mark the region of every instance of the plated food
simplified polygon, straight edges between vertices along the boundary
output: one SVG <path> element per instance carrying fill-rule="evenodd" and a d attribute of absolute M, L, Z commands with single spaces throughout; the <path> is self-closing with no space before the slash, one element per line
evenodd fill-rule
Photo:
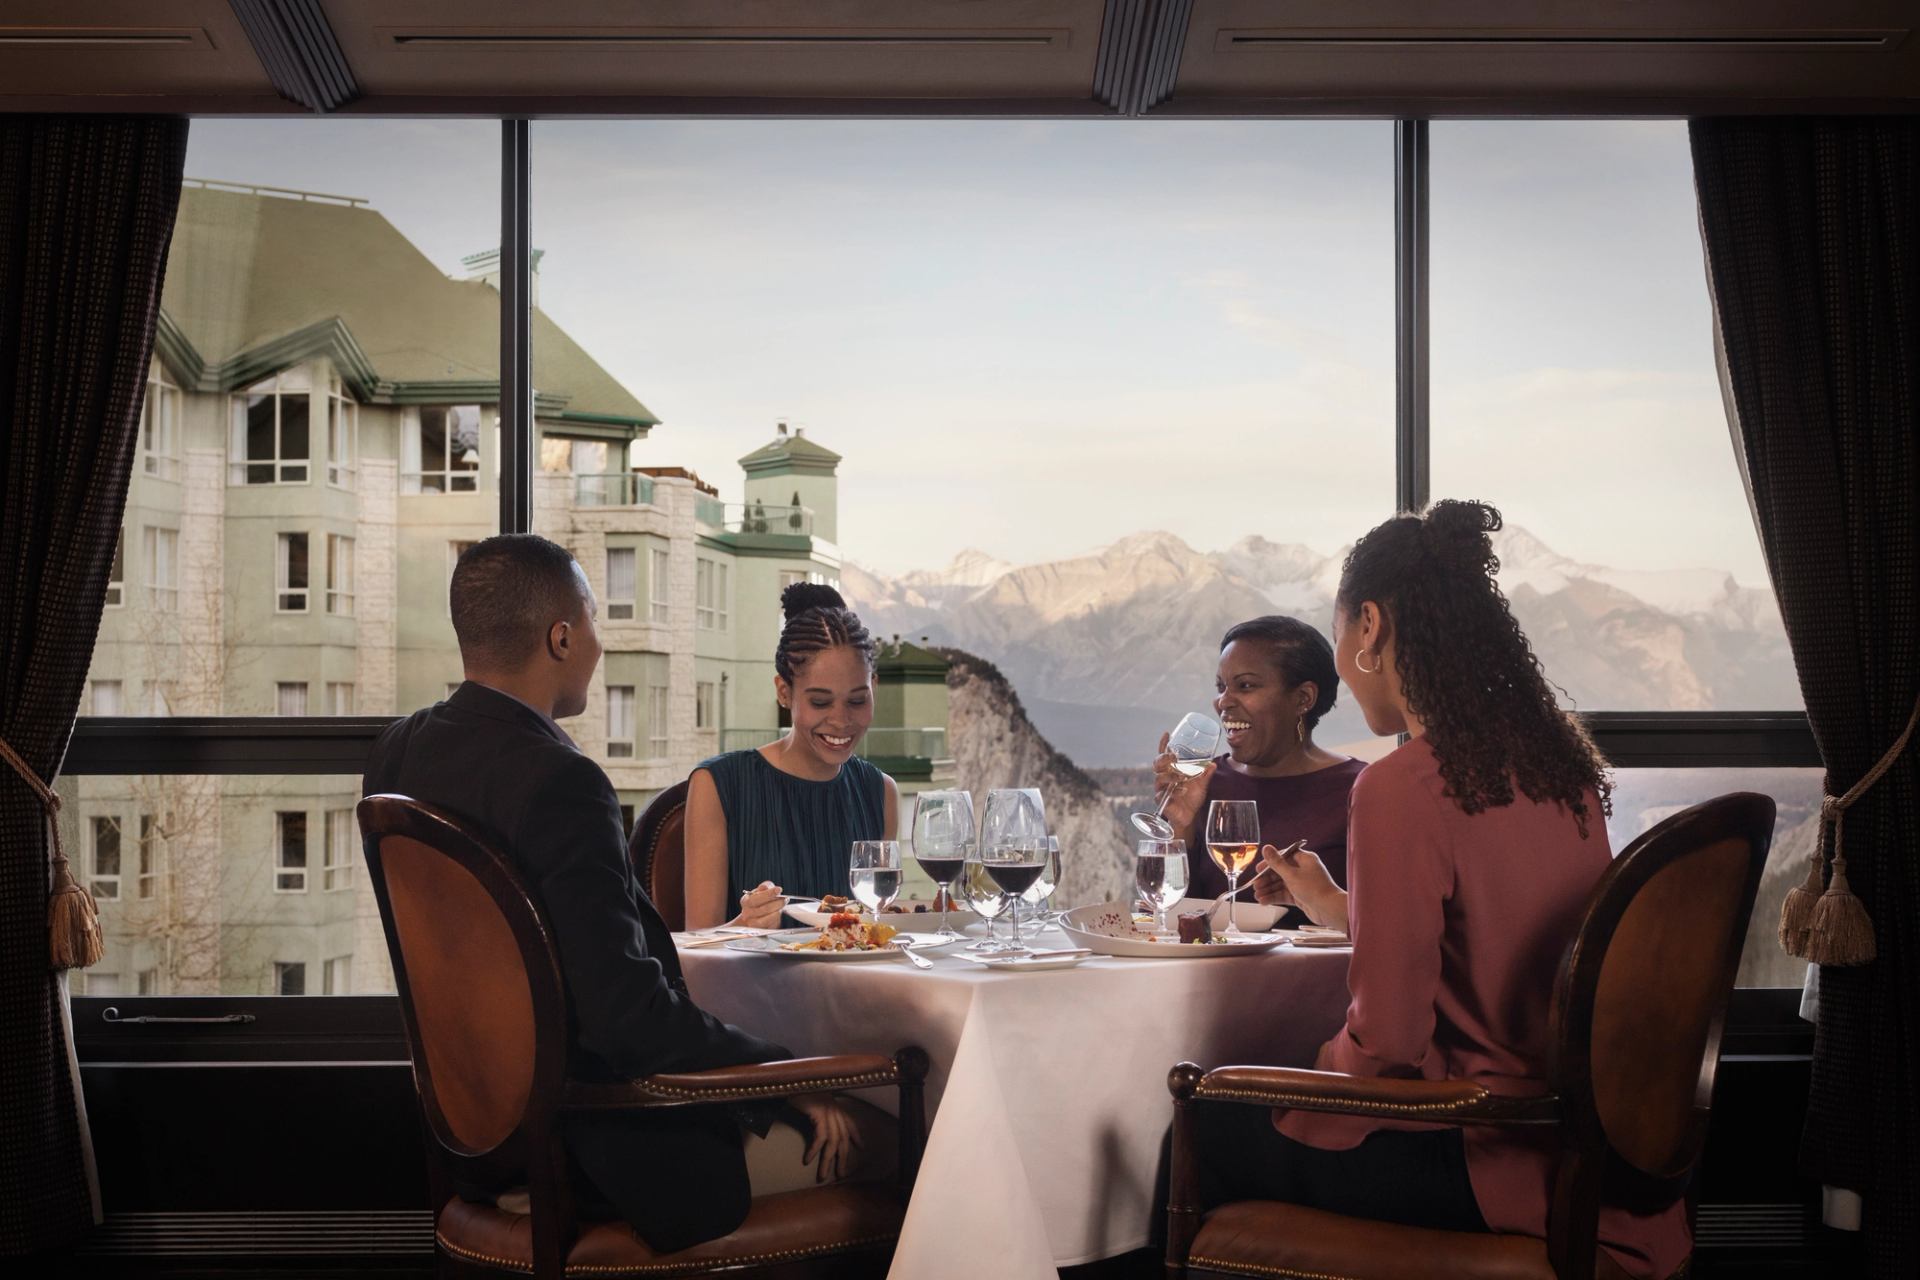
<path fill-rule="evenodd" d="M 1075 942 L 1100 954 L 1143 958 L 1196 959 L 1266 952 L 1288 941 L 1280 934 L 1234 935 L 1214 933 L 1204 901 L 1197 910 L 1174 917 L 1182 923 L 1178 932 L 1157 931 L 1151 923 L 1138 922 L 1127 902 L 1110 902 L 1071 910 L 1062 917 L 1060 927 Z"/>
<path fill-rule="evenodd" d="M 843 913 L 889 925 L 902 932 L 931 933 L 940 929 L 942 915 L 929 903 L 914 901 L 895 902 L 893 910 L 876 917 L 859 901 L 828 895 L 820 900 L 800 899 L 789 902 L 785 910 L 786 915 L 799 923 L 816 927 L 824 926 L 833 915 Z M 970 919 L 962 907 L 951 913 L 951 919 L 956 928 Z"/>
<path fill-rule="evenodd" d="M 904 949 L 918 950 L 936 948 L 950 941 L 930 933 L 905 933 L 882 922 L 863 921 L 849 913 L 840 913 L 824 926 L 771 932 L 760 936 L 728 939 L 723 945 L 727 949 L 801 960 L 864 961 L 898 958 Z"/>
<path fill-rule="evenodd" d="M 820 929 L 818 935 L 807 939 L 782 943 L 786 950 L 861 951 L 877 950 L 886 947 L 900 931 L 886 924 L 862 920 L 851 912 L 836 912 Z"/>

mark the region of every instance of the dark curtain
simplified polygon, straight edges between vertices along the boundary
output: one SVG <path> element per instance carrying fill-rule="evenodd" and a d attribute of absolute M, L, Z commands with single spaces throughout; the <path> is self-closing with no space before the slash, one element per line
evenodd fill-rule
<path fill-rule="evenodd" d="M 1828 795 L 1840 796 L 1871 768 L 1908 722 L 1920 680 L 1920 203 L 1920 119 L 1703 120 L 1690 126 L 1696 183 L 1737 438 L 1743 449 L 1752 500 L 1812 726 L 1826 767 Z M 1810 1113 L 1801 1151 L 1808 1171 L 1823 1182 L 1860 1191 L 1872 1274 L 1909 1279 L 1920 1252 L 1920 851 L 1920 746 L 1912 748 L 1846 815 L 1848 878 L 1872 917 L 1879 955 L 1863 967 L 1822 967 Z"/>
<path fill-rule="evenodd" d="M 0 735 L 49 783 L 63 758 L 89 666 L 124 506 L 186 147 L 185 119 L 0 115 Z M 91 1220 L 80 1098 L 76 1097 L 57 975 L 50 970 L 47 932 L 50 855 L 40 803 L 13 771 L 0 766 L 0 1120 L 0 1255 L 52 1250 L 71 1245 Z"/>

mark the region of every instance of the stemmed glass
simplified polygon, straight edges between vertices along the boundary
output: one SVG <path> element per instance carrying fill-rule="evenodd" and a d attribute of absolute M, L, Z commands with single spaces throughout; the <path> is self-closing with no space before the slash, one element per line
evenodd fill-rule
<path fill-rule="evenodd" d="M 1167 840 L 1145 839 L 1138 842 L 1135 863 L 1135 887 L 1140 896 L 1156 913 L 1156 926 L 1159 931 L 1167 931 L 1170 926 L 1165 914 L 1186 895 L 1188 884 L 1188 861 L 1184 840 L 1176 838 Z"/>
<path fill-rule="evenodd" d="M 1052 899 L 1060 880 L 1062 869 L 1060 840 L 1057 836 L 1049 835 L 1043 840 L 1044 868 L 1032 887 L 1023 896 L 1023 900 L 1034 912 L 1028 922 L 1035 936 L 1057 920 L 1061 913 L 1052 909 Z"/>
<path fill-rule="evenodd" d="M 966 861 L 975 847 L 975 817 L 971 794 L 965 791 L 938 790 L 919 793 L 916 802 L 913 830 L 914 857 L 919 866 L 939 888 L 942 921 L 939 936 L 949 940 L 960 936 L 949 924 L 955 884 L 965 870 Z"/>
<path fill-rule="evenodd" d="M 1210 803 L 1206 828 L 1206 842 L 1210 857 L 1228 878 L 1229 925 L 1224 933 L 1237 936 L 1243 934 L 1237 925 L 1237 897 L 1240 875 L 1254 863 L 1258 856 L 1260 833 L 1257 802 L 1249 800 L 1215 800 Z"/>
<path fill-rule="evenodd" d="M 1010 906 L 988 866 L 988 853 L 998 850 L 1005 854 L 1020 845 L 1046 839 L 1044 802 L 1037 788 L 1004 788 L 989 791 L 978 849 L 969 858 L 964 885 L 969 906 L 988 921 L 988 939 L 968 949 L 981 952 L 1003 950 L 993 938 L 993 920 Z M 1014 947 L 1020 946 L 1016 930 Z"/>
<path fill-rule="evenodd" d="M 1173 768 L 1185 777 L 1196 777 L 1218 752 L 1222 731 L 1218 721 L 1197 712 L 1185 715 L 1169 736 L 1167 749 L 1174 755 Z M 1175 788 L 1169 787 L 1153 814 L 1138 812 L 1131 815 L 1131 822 L 1142 835 L 1161 840 L 1173 838 L 1176 833 L 1162 815 Z"/>
<path fill-rule="evenodd" d="M 1012 913 L 1012 942 L 1001 950 L 1002 954 L 1024 954 L 1029 950 L 1020 939 L 1020 906 L 1028 890 L 1035 885 L 1048 862 L 1047 836 L 1026 836 L 1012 839 L 981 849 L 980 864 L 1006 897 Z"/>
<path fill-rule="evenodd" d="M 849 875 L 853 896 L 867 906 L 875 919 L 884 914 L 898 896 L 903 877 L 899 842 L 894 840 L 864 840 L 853 842 Z"/>

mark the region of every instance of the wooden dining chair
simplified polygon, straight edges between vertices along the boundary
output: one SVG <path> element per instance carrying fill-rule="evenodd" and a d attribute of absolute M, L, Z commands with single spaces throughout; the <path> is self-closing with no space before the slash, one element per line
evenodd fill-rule
<path fill-rule="evenodd" d="M 682 781 L 660 791 L 639 815 L 629 840 L 629 857 L 638 880 L 672 931 L 685 929 L 685 825 L 688 782 Z"/>
<path fill-rule="evenodd" d="M 924 1144 L 923 1084 L 929 1062 L 921 1050 L 775 1061 L 606 1084 L 570 1079 L 566 994 L 551 931 L 514 867 L 459 818 L 401 795 L 363 799 L 357 809 L 367 865 L 382 919 L 429 1140 L 437 1263 L 442 1276 L 674 1277 L 716 1274 L 769 1277 L 884 1275 Z M 712 1104 L 889 1085 L 899 1089 L 899 1168 L 896 1180 L 836 1184 L 756 1198 L 743 1224 L 729 1235 L 673 1253 L 655 1252 L 621 1222 L 576 1219 L 560 1128 L 569 1115 Z M 454 1185 L 504 1185 L 525 1179 L 529 1212 L 465 1200 L 450 1191 Z"/>
<path fill-rule="evenodd" d="M 1560 966 L 1551 1008 L 1553 1047 L 1545 1097 L 1517 1098 L 1494 1094 L 1471 1082 L 1368 1077 L 1254 1066 L 1229 1066 L 1207 1071 L 1183 1061 L 1169 1075 L 1174 1111 L 1166 1270 L 1170 1277 L 1254 1276 L 1397 1280 L 1444 1276 L 1465 1280 L 1584 1280 L 1625 1274 L 1596 1244 L 1601 1202 L 1669 1206 L 1683 1194 L 1704 1141 L 1725 1013 L 1772 832 L 1775 802 L 1763 795 L 1740 792 L 1694 806 L 1651 828 L 1619 854 L 1588 899 L 1580 927 Z M 1519 1235 L 1455 1233 L 1352 1218 L 1284 1203 L 1247 1201 L 1207 1207 L 1196 1203 L 1197 1159 L 1190 1124 L 1195 1099 L 1460 1125 L 1522 1126 L 1550 1133 L 1559 1153 L 1545 1240 Z"/>

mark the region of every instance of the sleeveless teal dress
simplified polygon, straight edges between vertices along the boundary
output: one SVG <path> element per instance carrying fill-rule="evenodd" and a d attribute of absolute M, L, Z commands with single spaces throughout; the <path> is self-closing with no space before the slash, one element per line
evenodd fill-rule
<path fill-rule="evenodd" d="M 791 895 L 814 897 L 829 893 L 848 895 L 851 846 L 854 841 L 884 838 L 885 773 L 861 758 L 851 758 L 831 781 L 812 781 L 785 773 L 768 762 L 758 750 L 743 750 L 714 757 L 695 767 L 711 775 L 727 822 L 729 903 L 736 903 L 743 891 L 769 880 Z"/>

